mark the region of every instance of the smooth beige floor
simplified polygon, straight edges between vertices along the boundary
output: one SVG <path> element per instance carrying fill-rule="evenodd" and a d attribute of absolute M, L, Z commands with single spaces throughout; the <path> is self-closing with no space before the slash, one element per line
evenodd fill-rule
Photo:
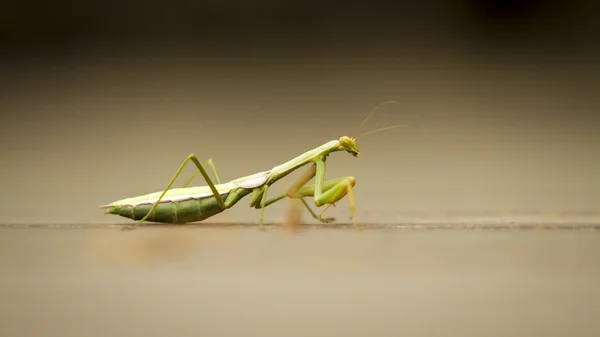
<path fill-rule="evenodd" d="M 598 336 L 600 332 L 599 310 L 600 302 L 600 233 L 593 230 L 453 230 L 369 229 L 362 230 L 312 228 L 293 233 L 277 228 L 262 232 L 252 228 L 218 227 L 177 229 L 149 228 L 126 233 L 115 229 L 40 229 L 3 227 L 0 232 L 0 336 L 129 336 L 443 336 Z"/>

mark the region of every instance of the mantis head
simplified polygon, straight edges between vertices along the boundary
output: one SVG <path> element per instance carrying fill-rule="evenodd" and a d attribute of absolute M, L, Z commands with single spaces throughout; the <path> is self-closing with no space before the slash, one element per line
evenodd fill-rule
<path fill-rule="evenodd" d="M 343 136 L 338 139 L 342 148 L 342 150 L 346 151 L 356 157 L 359 155 L 359 151 L 356 144 L 355 139 L 347 136 Z"/>

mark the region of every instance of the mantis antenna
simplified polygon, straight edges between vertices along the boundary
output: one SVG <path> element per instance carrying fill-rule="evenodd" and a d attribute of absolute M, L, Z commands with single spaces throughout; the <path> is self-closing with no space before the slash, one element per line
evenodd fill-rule
<path fill-rule="evenodd" d="M 397 124 L 395 125 L 384 127 L 367 132 L 355 137 L 355 139 L 357 139 L 364 136 L 376 133 L 382 131 L 394 128 L 403 126 L 408 127 L 415 127 L 416 129 L 416 126 L 408 124 Z"/>
<path fill-rule="evenodd" d="M 370 112 L 359 126 L 357 130 L 357 133 L 371 116 L 380 108 L 385 105 L 390 104 L 398 104 L 398 105 L 402 104 L 396 101 L 387 101 L 382 103 L 381 103 L 377 106 Z M 417 127 L 413 125 L 399 124 L 395 124 L 397 125 L 393 125 L 369 131 L 358 136 L 353 139 L 356 139 L 371 134 L 390 129 L 402 126 L 404 126 Z"/>

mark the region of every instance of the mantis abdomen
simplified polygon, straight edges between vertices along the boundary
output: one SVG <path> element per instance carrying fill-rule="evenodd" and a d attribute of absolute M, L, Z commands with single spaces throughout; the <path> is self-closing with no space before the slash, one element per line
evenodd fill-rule
<path fill-rule="evenodd" d="M 217 202 L 215 196 L 196 199 L 190 199 L 178 201 L 166 200 L 160 202 L 153 213 L 149 216 L 148 220 L 161 223 L 178 224 L 201 221 L 224 211 Z M 144 204 L 126 204 L 110 206 L 106 208 L 105 213 L 117 215 L 135 220 L 140 220 L 149 212 L 153 205 L 149 202 Z M 223 199 L 227 198 L 228 193 L 221 195 Z"/>

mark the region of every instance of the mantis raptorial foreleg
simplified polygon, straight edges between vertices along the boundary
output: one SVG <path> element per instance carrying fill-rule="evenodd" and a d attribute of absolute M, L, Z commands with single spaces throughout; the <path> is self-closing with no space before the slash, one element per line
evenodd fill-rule
<path fill-rule="evenodd" d="M 352 188 L 355 184 L 355 177 L 347 176 L 323 182 L 322 190 L 318 199 L 316 185 L 303 186 L 299 191 L 299 194 L 303 197 L 314 197 L 315 203 L 319 207 L 325 204 L 333 205 L 347 195 L 349 199 L 349 205 L 353 224 L 355 221 L 354 216 L 355 206 L 354 197 Z M 325 223 L 335 219 L 331 218 L 323 219 L 319 216 L 315 217 L 320 220 L 326 220 Z"/>
<path fill-rule="evenodd" d="M 316 169 L 315 186 L 305 186 L 299 190 L 300 195 L 308 196 L 312 195 L 314 198 L 315 204 L 318 208 L 324 204 L 334 204 L 348 194 L 351 218 L 354 225 L 356 225 L 354 216 L 355 208 L 354 197 L 352 188 L 354 187 L 356 181 L 354 177 L 349 176 L 335 179 L 325 182 L 324 177 L 326 168 L 325 157 L 320 157 L 316 159 Z"/>
<path fill-rule="evenodd" d="M 319 207 L 325 204 L 334 204 L 348 194 L 352 222 L 355 224 L 355 219 L 354 215 L 355 209 L 354 197 L 352 188 L 355 184 L 355 178 L 350 176 L 324 181 L 324 176 L 326 167 L 324 158 L 318 158 L 315 165 L 311 165 L 288 189 L 287 193 L 266 201 L 266 189 L 256 190 L 251 205 L 257 208 L 262 208 L 263 213 L 265 207 L 270 205 L 286 197 L 300 199 L 313 217 L 318 220 L 325 223 L 333 221 L 333 218 L 322 218 L 322 214 L 327 208 L 319 215 L 315 214 L 303 198 L 306 197 L 314 197 L 315 205 Z M 316 176 L 315 185 L 304 186 L 305 184 Z M 260 196 L 261 202 L 257 203 Z"/>
<path fill-rule="evenodd" d="M 203 164 L 210 167 L 217 182 L 217 184 L 221 184 L 221 182 L 217 172 L 216 168 L 212 159 L 213 158 L 208 158 Z M 199 168 L 186 182 L 182 187 L 184 188 L 188 186 L 195 178 L 201 172 Z"/>
<path fill-rule="evenodd" d="M 160 196 L 146 215 L 134 225 L 129 227 L 123 227 L 127 230 L 136 228 L 142 223 L 152 214 L 153 214 L 162 199 L 166 193 L 171 187 L 184 168 L 187 163 L 191 160 L 196 166 L 198 170 L 202 175 L 213 193 L 215 197 L 217 202 L 222 209 L 226 208 L 225 204 L 217 190 L 214 184 L 201 164 L 197 158 L 194 154 L 190 154 L 183 162 L 178 169 Z"/>

